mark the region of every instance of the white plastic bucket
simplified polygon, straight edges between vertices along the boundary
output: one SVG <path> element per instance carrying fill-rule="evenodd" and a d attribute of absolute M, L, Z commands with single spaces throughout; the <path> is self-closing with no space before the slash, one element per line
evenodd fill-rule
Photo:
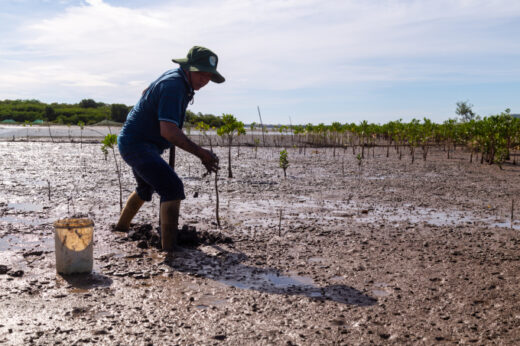
<path fill-rule="evenodd" d="M 55 241 L 56 269 L 59 274 L 91 273 L 93 266 L 93 231 L 94 225 L 93 221 L 87 218 L 70 218 L 56 221 L 54 224 L 55 230 Z"/>

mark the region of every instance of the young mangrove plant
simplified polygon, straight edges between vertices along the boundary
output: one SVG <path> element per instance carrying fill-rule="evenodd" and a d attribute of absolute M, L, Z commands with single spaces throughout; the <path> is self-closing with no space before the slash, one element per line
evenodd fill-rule
<path fill-rule="evenodd" d="M 80 148 L 82 148 L 82 134 L 84 129 L 85 123 L 83 121 L 79 121 L 78 124 L 78 125 L 80 128 Z"/>
<path fill-rule="evenodd" d="M 260 139 L 259 138 L 255 138 L 254 142 L 255 158 L 256 160 L 257 156 L 257 152 L 260 141 Z"/>
<path fill-rule="evenodd" d="M 32 124 L 27 120 L 25 120 L 23 124 L 23 127 L 30 126 L 32 126 Z M 26 140 L 29 141 L 29 128 L 27 128 L 26 133 Z"/>
<path fill-rule="evenodd" d="M 201 121 L 196 124 L 196 130 L 197 130 L 201 133 L 203 137 L 208 139 L 210 147 L 210 150 L 213 151 L 212 142 L 212 140 L 210 135 L 208 135 L 208 131 L 210 130 L 210 125 L 205 123 Z M 199 141 L 199 146 L 200 144 L 200 140 Z M 199 137 L 200 138 L 200 134 Z"/>
<path fill-rule="evenodd" d="M 284 173 L 284 179 L 286 179 L 286 171 L 289 166 L 288 155 L 287 151 L 285 149 L 281 151 L 280 150 L 279 163 L 280 168 L 282 168 Z"/>
<path fill-rule="evenodd" d="M 363 158 L 362 155 L 358 153 L 356 157 L 359 169 L 360 167 L 361 169 L 362 163 Z"/>
<path fill-rule="evenodd" d="M 114 146 L 117 145 L 117 135 L 113 134 L 107 134 L 103 140 L 101 149 L 105 155 L 105 159 L 108 153 L 108 149 L 110 148 L 113 154 L 114 162 L 116 167 L 116 171 L 118 179 L 119 184 L 120 200 L 120 210 L 122 210 L 122 204 L 123 206 L 122 197 L 122 192 L 121 175 L 116 155 L 115 151 Z"/>
<path fill-rule="evenodd" d="M 252 122 L 250 125 L 251 141 L 253 143 L 255 143 L 254 131 L 255 131 L 257 125 L 256 122 Z"/>
<path fill-rule="evenodd" d="M 246 131 L 245 131 L 243 122 L 239 121 L 231 114 L 223 114 L 222 119 L 224 124 L 216 131 L 219 136 L 227 138 L 228 144 L 228 178 L 233 178 L 231 166 L 231 148 L 233 140 L 236 136 L 245 135 Z"/>

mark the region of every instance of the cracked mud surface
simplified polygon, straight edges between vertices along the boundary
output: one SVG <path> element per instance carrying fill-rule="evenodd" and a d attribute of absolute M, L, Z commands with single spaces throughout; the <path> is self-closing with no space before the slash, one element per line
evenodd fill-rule
<path fill-rule="evenodd" d="M 113 161 L 105 161 L 98 144 L 1 142 L 0 155 L 0 344 L 266 344 L 306 345 L 327 344 L 516 344 L 520 343 L 520 222 L 510 220 L 511 200 L 519 195 L 520 167 L 469 164 L 469 155 L 459 150 L 449 161 L 441 150 L 434 150 L 426 162 L 417 161 L 412 165 L 406 156 L 400 162 L 393 151 L 388 159 L 381 148 L 364 160 L 360 170 L 350 148 L 332 157 L 332 149 L 307 149 L 305 157 L 298 149 L 288 149 L 290 165 L 286 181 L 278 164 L 278 150 L 259 148 L 256 161 L 252 148 L 233 148 L 233 179 L 227 179 L 223 168 L 219 177 L 221 229 L 216 228 L 213 178 L 202 178 L 203 168 L 197 159 L 177 149 L 176 168 L 185 185 L 187 199 L 182 204 L 180 224 L 203 240 L 169 256 L 156 248 L 159 206 L 157 195 L 139 211 L 131 233 L 112 232 L 112 225 L 118 220 L 119 192 Z M 89 275 L 63 277 L 55 273 L 53 221 L 74 214 L 83 214 L 95 221 L 94 272 Z M 129 168 L 123 164 L 123 200 L 135 187 Z M 227 166 L 227 148 L 217 148 L 222 168 Z"/>

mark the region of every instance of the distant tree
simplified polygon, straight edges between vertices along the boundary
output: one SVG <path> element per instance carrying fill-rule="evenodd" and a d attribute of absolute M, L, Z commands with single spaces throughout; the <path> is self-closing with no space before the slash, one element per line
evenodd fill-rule
<path fill-rule="evenodd" d="M 111 107 L 111 119 L 114 121 L 123 123 L 124 122 L 125 122 L 127 116 L 131 108 L 123 104 L 112 104 Z"/>
<path fill-rule="evenodd" d="M 56 114 L 54 108 L 53 108 L 50 106 L 46 106 L 44 110 L 44 117 L 48 119 L 48 121 L 54 121 L 56 118 Z"/>
<path fill-rule="evenodd" d="M 80 148 L 82 148 L 82 134 L 84 129 L 85 123 L 83 121 L 79 121 L 77 125 L 80 127 Z"/>
<path fill-rule="evenodd" d="M 473 120 L 475 118 L 475 114 L 472 109 L 473 105 L 471 104 L 467 101 L 460 101 L 456 103 L 457 107 L 455 113 L 461 117 L 461 121 L 466 122 Z"/>
<path fill-rule="evenodd" d="M 92 99 L 84 99 L 80 101 L 79 106 L 82 108 L 96 108 L 98 107 L 98 103 Z"/>

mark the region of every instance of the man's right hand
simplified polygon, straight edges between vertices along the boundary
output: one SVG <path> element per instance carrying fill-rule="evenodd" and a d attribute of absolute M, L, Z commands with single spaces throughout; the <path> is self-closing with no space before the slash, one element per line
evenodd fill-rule
<path fill-rule="evenodd" d="M 206 168 L 209 172 L 217 172 L 219 168 L 219 159 L 215 154 L 208 150 L 204 149 L 202 149 L 200 157 L 202 163 Z"/>

